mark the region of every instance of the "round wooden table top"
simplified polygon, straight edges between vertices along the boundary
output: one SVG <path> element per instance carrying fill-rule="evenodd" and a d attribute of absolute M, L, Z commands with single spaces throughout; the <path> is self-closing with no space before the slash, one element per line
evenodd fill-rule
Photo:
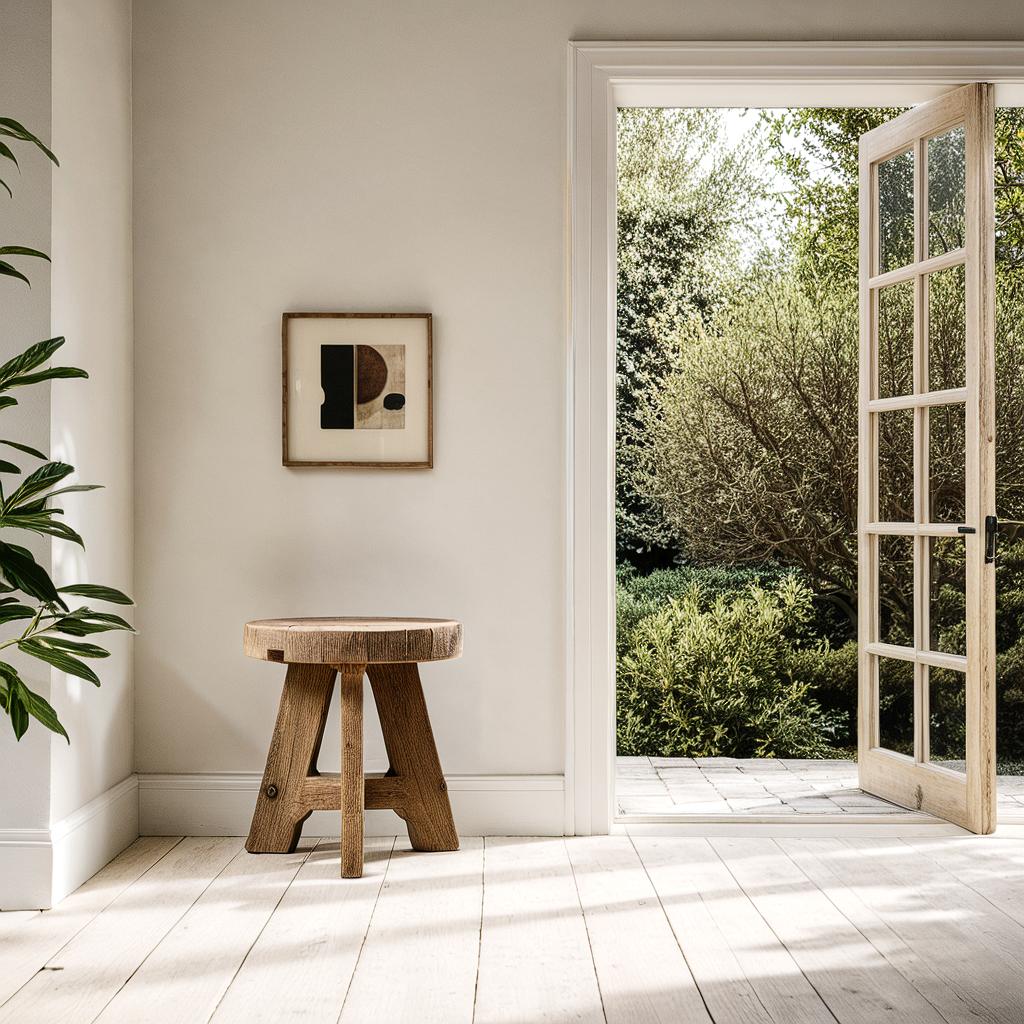
<path fill-rule="evenodd" d="M 386 664 L 435 661 L 456 658 L 462 655 L 462 623 L 451 619 L 363 617 L 313 617 L 305 618 L 254 620 L 244 625 L 243 650 L 247 656 L 275 662 L 338 665 L 345 664 Z"/>

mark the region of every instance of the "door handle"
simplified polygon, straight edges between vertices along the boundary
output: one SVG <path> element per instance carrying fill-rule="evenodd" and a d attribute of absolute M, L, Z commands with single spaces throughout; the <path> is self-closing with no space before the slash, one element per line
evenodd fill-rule
<path fill-rule="evenodd" d="M 984 560 L 986 564 L 994 563 L 995 559 L 996 536 L 999 524 L 996 515 L 990 515 L 985 517 L 985 549 Z"/>
<path fill-rule="evenodd" d="M 995 559 L 997 534 L 1006 527 L 1024 527 L 1024 521 L 1008 519 L 998 519 L 995 515 L 986 517 L 985 524 L 985 563 L 992 563 Z"/>

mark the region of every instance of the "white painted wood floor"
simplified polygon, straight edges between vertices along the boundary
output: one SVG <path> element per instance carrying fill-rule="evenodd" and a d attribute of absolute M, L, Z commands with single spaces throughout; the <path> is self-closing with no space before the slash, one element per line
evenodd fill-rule
<path fill-rule="evenodd" d="M 364 878 L 339 879 L 337 842 L 305 842 L 294 856 L 247 856 L 239 838 L 142 838 L 51 912 L 0 914 L 0 1021 L 28 1024 L 255 1022 L 503 1022 L 509 1024 L 564 1021 L 678 1024 L 842 1024 L 1024 1021 L 1024 830 L 993 837 L 948 836 L 817 838 L 615 836 L 566 839 L 466 839 L 457 854 L 415 854 L 404 840 L 370 840 Z"/>

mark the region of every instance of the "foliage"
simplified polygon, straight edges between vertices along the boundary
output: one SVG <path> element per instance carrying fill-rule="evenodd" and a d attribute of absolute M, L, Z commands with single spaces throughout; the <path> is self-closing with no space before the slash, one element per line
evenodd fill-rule
<path fill-rule="evenodd" d="M 743 284 L 703 322 L 689 321 L 661 343 L 673 353 L 673 365 L 658 387 L 647 388 L 639 415 L 646 444 L 635 462 L 634 486 L 659 503 L 678 545 L 696 559 L 735 562 L 774 560 L 803 569 L 812 583 L 853 608 L 856 574 L 856 408 L 858 364 L 857 251 L 857 136 L 896 111 L 807 109 L 768 116 L 777 164 L 790 176 L 793 188 L 784 200 L 784 257 L 763 261 L 749 271 Z M 1020 260 L 1024 206 L 1023 111 L 999 110 L 997 165 L 1002 169 L 997 257 L 997 506 L 1002 516 L 1024 519 L 1024 332 L 1019 311 L 1024 307 L 1024 268 Z M 960 270 L 933 275 L 929 322 L 932 388 L 963 385 L 963 285 Z M 962 522 L 964 429 L 961 411 L 947 408 L 930 412 L 934 518 Z M 896 411 L 880 418 L 880 517 L 895 520 L 912 518 L 912 416 Z M 914 302 L 899 285 L 882 293 L 879 394 L 908 392 Z M 907 560 L 895 559 L 883 587 L 890 613 L 908 623 Z M 795 134 L 804 142 L 795 153 L 782 140 Z"/>
<path fill-rule="evenodd" d="M 829 638 L 830 644 L 797 643 L 785 656 L 786 669 L 829 718 L 832 742 L 845 747 L 854 741 L 857 648 L 848 641 L 856 622 L 856 402 L 858 386 L 858 136 L 899 113 L 896 109 L 797 109 L 762 114 L 764 146 L 753 159 L 773 164 L 779 181 L 776 242 L 751 259 L 748 248 L 766 192 L 756 192 L 749 223 L 729 221 L 733 244 L 724 250 L 733 270 L 715 265 L 713 294 L 677 317 L 648 317 L 647 364 L 662 371 L 637 378 L 629 460 L 620 459 L 619 499 L 628 487 L 656 507 L 666 548 L 712 568 L 680 570 L 707 575 L 697 590 L 718 595 L 699 613 L 708 630 L 750 599 L 712 575 L 768 565 L 797 568 L 804 583 L 847 615 L 846 629 L 814 624 L 810 634 Z M 1002 518 L 1024 519 L 1024 123 L 1024 109 L 998 109 L 996 117 L 996 205 L 997 507 Z M 1024 542 L 1003 538 L 997 565 L 997 690 L 1000 763 L 1024 759 Z M 964 377 L 964 292 L 961 271 L 932 274 L 928 319 L 931 389 L 962 386 Z M 961 410 L 939 407 L 929 411 L 930 519 L 948 522 L 964 521 L 964 424 Z M 620 673 L 645 631 L 669 629 L 666 608 L 683 608 L 690 581 L 656 572 L 647 584 L 619 575 Z M 909 285 L 884 290 L 879 307 L 880 351 L 877 386 L 882 397 L 912 391 L 913 296 Z M 898 411 L 880 416 L 880 520 L 913 519 L 912 414 Z M 931 554 L 933 641 L 940 650 L 963 652 L 964 630 L 962 540 L 935 541 Z M 912 634 L 912 542 L 894 537 L 884 541 L 880 559 L 881 620 L 886 639 L 907 644 Z M 931 689 L 931 754 L 955 760 L 964 738 L 962 676 L 935 671 Z M 642 688 L 634 673 L 619 723 L 620 743 L 654 749 L 660 742 L 655 722 L 667 738 L 678 733 L 677 709 L 669 713 Z M 912 701 L 909 663 L 885 661 L 880 710 L 889 745 L 908 749 Z M 894 161 L 886 245 L 898 251 L 912 168 Z M 933 195 L 955 195 L 963 177 L 960 161 L 932 153 Z M 957 245 L 961 226 L 939 202 L 930 214 L 931 233 Z M 661 282 L 655 295 L 671 294 L 672 284 Z"/>
<path fill-rule="evenodd" d="M 721 595 L 730 600 L 747 592 L 752 585 L 771 590 L 792 575 L 806 583 L 799 570 L 774 564 L 754 565 L 686 564 L 642 574 L 629 564 L 622 564 L 616 569 L 616 636 L 620 652 L 641 619 L 651 614 L 672 598 L 679 599 L 695 585 L 712 600 Z M 845 615 L 832 603 L 816 594 L 813 599 L 810 628 L 815 636 L 826 638 L 832 643 L 842 643 L 851 636 Z"/>
<path fill-rule="evenodd" d="M 670 354 L 663 341 L 691 320 L 702 321 L 721 303 L 726 280 L 734 275 L 740 254 L 740 240 L 752 230 L 749 211 L 764 187 L 756 176 L 749 145 L 730 149 L 724 142 L 721 113 L 713 110 L 622 109 L 618 119 L 618 226 L 616 531 L 619 560 L 648 566 L 669 563 L 677 545 L 657 505 L 634 483 L 637 454 L 645 445 L 638 413 L 643 397 L 670 368 Z"/>
<path fill-rule="evenodd" d="M 678 598 L 673 597 L 639 620 L 625 643 L 618 663 L 617 748 L 620 754 L 683 756 L 826 757 L 837 724 L 809 694 L 810 683 L 803 675 L 801 654 L 809 651 L 828 652 L 828 643 L 809 636 L 813 594 L 791 574 L 768 589 L 752 584 L 730 599 L 725 593 L 714 596 L 695 582 Z"/>
<path fill-rule="evenodd" d="M 834 294 L 815 304 L 793 279 L 772 277 L 771 284 L 752 288 L 743 300 L 719 313 L 707 328 L 699 324 L 679 337 L 676 366 L 660 390 L 650 392 L 644 418 L 648 443 L 643 459 L 645 489 L 661 503 L 666 520 L 694 558 L 732 563 L 775 561 L 800 567 L 816 585 L 829 590 L 851 607 L 855 589 L 856 449 L 856 349 L 843 344 L 844 321 L 857 313 L 848 296 Z"/>
<path fill-rule="evenodd" d="M 59 485 L 74 472 L 74 466 L 49 460 L 44 453 L 18 442 L 0 439 L 0 445 L 43 462 L 8 491 L 3 485 L 3 476 L 21 476 L 21 467 L 4 458 L 0 463 L 0 536 L 0 624 L 26 623 L 14 636 L 0 640 L 0 650 L 16 651 L 56 669 L 99 685 L 100 679 L 85 660 L 108 657 L 107 649 L 81 638 L 113 630 L 131 630 L 129 623 L 115 613 L 96 611 L 87 605 L 72 606 L 74 597 L 118 604 L 132 604 L 131 599 L 114 588 L 84 583 L 58 588 L 30 550 L 13 542 L 12 530 L 60 538 L 85 547 L 79 534 L 59 518 L 64 510 L 50 503 L 62 494 L 95 489 L 95 485 Z M 0 366 L 0 410 L 19 404 L 11 391 L 53 379 L 88 377 L 84 370 L 74 367 L 44 366 L 65 341 L 59 337 L 38 342 Z M 26 684 L 17 668 L 0 660 L 0 707 L 9 717 L 16 738 L 20 741 L 33 717 L 51 731 L 69 737 L 50 703 Z M 0 118 L 0 157 L 18 166 L 17 155 L 3 139 L 32 145 L 57 164 L 51 151 L 20 123 L 9 118 Z M 0 255 L 49 259 L 44 253 L 22 245 L 0 246 Z M 30 284 L 28 277 L 7 260 L 0 260 L 0 275 Z M 12 196 L 9 185 L 0 179 L 0 185 Z"/>

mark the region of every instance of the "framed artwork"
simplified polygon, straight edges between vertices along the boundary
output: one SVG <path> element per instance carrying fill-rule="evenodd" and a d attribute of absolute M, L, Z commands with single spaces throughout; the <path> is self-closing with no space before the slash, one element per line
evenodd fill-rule
<path fill-rule="evenodd" d="M 287 312 L 282 319 L 283 386 L 283 464 L 290 467 L 325 466 L 356 468 L 432 468 L 432 325 L 431 314 Z"/>

